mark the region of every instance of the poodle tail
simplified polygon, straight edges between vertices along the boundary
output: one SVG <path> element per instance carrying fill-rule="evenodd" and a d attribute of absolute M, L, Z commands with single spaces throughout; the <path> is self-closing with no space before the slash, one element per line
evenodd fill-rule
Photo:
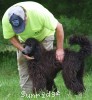
<path fill-rule="evenodd" d="M 80 45 L 81 49 L 80 48 L 79 54 L 83 55 L 82 56 L 82 57 L 89 56 L 92 52 L 92 45 L 88 38 L 84 36 L 75 36 L 77 35 L 70 37 L 69 42 L 69 44 L 73 45 L 76 44 Z"/>

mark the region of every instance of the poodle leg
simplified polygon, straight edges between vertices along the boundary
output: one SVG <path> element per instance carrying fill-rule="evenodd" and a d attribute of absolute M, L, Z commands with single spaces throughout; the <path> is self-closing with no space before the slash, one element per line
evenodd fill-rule
<path fill-rule="evenodd" d="M 78 67 L 74 66 L 76 67 L 74 68 L 73 69 L 71 65 L 70 67 L 68 66 L 69 67 L 63 66 L 67 68 L 64 68 L 62 72 L 64 81 L 67 88 L 71 90 L 74 94 L 79 94 L 77 93 L 83 92 L 83 86 L 79 81 L 77 78 L 77 74 L 76 69 L 74 69 Z"/>
<path fill-rule="evenodd" d="M 85 89 L 83 81 L 83 77 L 84 69 L 83 62 L 81 66 L 81 67 L 77 74 L 77 78 L 80 83 L 83 87 L 83 90 L 82 91 L 86 90 Z"/>
<path fill-rule="evenodd" d="M 57 88 L 55 83 L 54 81 L 53 87 L 53 91 L 56 92 L 57 92 Z"/>
<path fill-rule="evenodd" d="M 54 81 L 51 81 L 47 82 L 47 83 L 46 87 L 47 85 L 46 89 L 49 91 L 52 91 L 57 92 L 57 88 Z"/>
<path fill-rule="evenodd" d="M 36 93 L 40 93 L 41 91 L 45 91 L 46 89 L 46 79 L 45 78 L 41 76 L 39 78 L 37 75 L 37 77 L 33 79 L 33 93 L 35 94 Z"/>

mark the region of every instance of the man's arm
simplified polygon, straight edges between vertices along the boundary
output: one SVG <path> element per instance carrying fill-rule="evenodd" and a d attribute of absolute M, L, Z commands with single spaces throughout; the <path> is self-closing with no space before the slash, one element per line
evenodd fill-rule
<path fill-rule="evenodd" d="M 56 55 L 57 61 L 58 59 L 61 63 L 63 61 L 64 57 L 64 52 L 63 45 L 64 37 L 64 33 L 62 24 L 59 23 L 59 21 L 56 28 L 56 32 L 57 46 Z"/>
<path fill-rule="evenodd" d="M 11 38 L 10 37 L 10 41 L 14 46 L 15 47 L 19 50 L 21 51 L 25 49 L 23 47 L 16 36 L 15 36 Z M 27 59 L 34 59 L 26 55 L 23 56 Z"/>
<path fill-rule="evenodd" d="M 10 38 L 10 41 L 14 46 L 15 47 L 19 50 L 22 51 L 24 49 L 20 42 L 19 41 L 15 35 L 14 37 Z"/>

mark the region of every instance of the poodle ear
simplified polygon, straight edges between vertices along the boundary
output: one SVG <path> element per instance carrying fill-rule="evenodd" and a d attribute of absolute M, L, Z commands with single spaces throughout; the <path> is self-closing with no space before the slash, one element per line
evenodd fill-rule
<path fill-rule="evenodd" d="M 35 60 L 38 60 L 36 61 L 40 60 L 42 54 L 41 53 L 41 48 L 38 44 L 35 48 L 35 51 L 34 56 Z"/>

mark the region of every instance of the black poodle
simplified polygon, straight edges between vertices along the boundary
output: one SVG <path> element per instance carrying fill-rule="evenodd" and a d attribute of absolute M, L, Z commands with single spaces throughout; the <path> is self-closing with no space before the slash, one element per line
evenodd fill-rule
<path fill-rule="evenodd" d="M 83 93 L 85 89 L 83 82 L 84 63 L 85 58 L 91 54 L 91 44 L 89 40 L 86 37 L 82 36 L 71 36 L 69 40 L 69 44 L 73 45 L 76 44 L 80 45 L 80 50 L 78 52 L 72 51 L 74 50 L 65 49 L 65 55 L 64 59 L 62 63 L 58 61 L 57 61 L 55 56 L 56 50 L 46 50 L 40 42 L 33 38 L 30 38 L 25 41 L 24 50 L 23 49 L 22 53 L 29 56 L 33 56 L 35 58 L 32 60 L 28 60 L 28 65 L 30 77 L 32 79 L 33 83 L 33 93 L 39 93 L 39 91 L 45 91 L 43 90 L 52 91 L 52 89 L 55 93 L 57 90 L 57 88 L 54 82 L 54 80 L 58 72 L 62 70 L 62 74 L 66 87 L 70 90 L 75 94 Z"/>

